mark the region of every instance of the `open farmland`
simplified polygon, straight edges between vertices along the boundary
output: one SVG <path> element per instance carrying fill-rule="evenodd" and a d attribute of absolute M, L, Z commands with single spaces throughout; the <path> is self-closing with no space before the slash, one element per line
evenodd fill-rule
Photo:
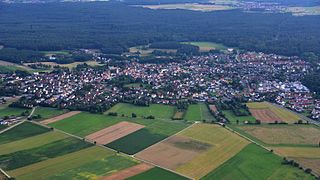
<path fill-rule="evenodd" d="M 282 159 L 278 156 L 263 149 L 254 144 L 250 144 L 243 149 L 236 155 L 230 159 L 225 163 L 201 179 L 224 179 L 228 180 L 237 179 L 275 179 L 297 179 L 295 178 L 304 179 L 315 179 L 310 175 L 305 173 L 297 168 L 290 166 L 281 164 Z"/>
<path fill-rule="evenodd" d="M 175 53 L 178 51 L 175 49 L 161 49 L 149 48 L 149 45 L 145 45 L 147 46 L 137 46 L 129 48 L 129 53 L 134 54 L 139 54 L 139 56 L 143 56 L 142 57 L 151 55 L 153 51 L 157 50 L 158 51 L 169 53 Z"/>
<path fill-rule="evenodd" d="M 159 119 L 171 119 L 175 111 L 175 107 L 173 106 L 157 104 L 152 104 L 149 106 L 138 106 L 130 104 L 124 103 L 118 103 L 109 110 L 108 109 L 107 113 L 112 112 L 116 112 L 120 116 L 125 115 L 123 116 L 131 117 L 133 112 L 134 113 L 138 116 L 136 117 L 146 117 L 151 115 Z"/>
<path fill-rule="evenodd" d="M 184 177 L 166 170 L 156 167 L 153 168 L 147 171 L 132 177 L 128 178 L 128 180 L 141 180 L 145 179 L 145 180 L 149 179 L 156 180 L 164 180 L 162 179 L 169 180 L 186 180 L 189 178 Z"/>
<path fill-rule="evenodd" d="M 137 164 L 137 162 L 131 159 L 114 153 L 106 149 L 101 147 L 93 146 L 82 150 L 64 155 L 27 166 L 10 171 L 8 171 L 8 174 L 19 179 L 32 179 L 33 177 L 37 177 L 37 179 L 64 179 L 72 177 L 76 179 L 91 178 L 96 178 L 110 174 Z"/>
<path fill-rule="evenodd" d="M 3 155 L 0 155 L 0 167 L 5 170 L 11 170 L 26 166 L 35 163 L 48 159 L 60 156 L 86 148 L 92 145 L 81 140 L 77 139 L 73 137 L 70 137 L 63 139 L 52 142 L 36 147 L 29 149 L 18 151 Z"/>
<path fill-rule="evenodd" d="M 252 116 L 237 116 L 230 110 L 226 110 L 222 111 L 222 112 L 229 121 L 232 124 L 236 124 L 237 122 L 238 119 L 239 121 L 239 123 L 244 123 L 246 121 L 254 122 L 257 120 Z"/>
<path fill-rule="evenodd" d="M 47 119 L 55 117 L 65 113 L 69 111 L 64 109 L 62 109 L 64 110 L 60 109 L 45 107 L 36 107 L 35 111 L 34 111 L 33 115 L 39 115 L 42 117 L 39 119 L 35 119 L 38 121 L 43 119 Z"/>
<path fill-rule="evenodd" d="M 154 166 L 151 165 L 146 163 L 143 163 L 136 165 L 120 171 L 111 175 L 100 178 L 103 180 L 111 180 L 120 179 L 124 179 L 140 174 L 153 168 Z"/>
<path fill-rule="evenodd" d="M 136 155 L 139 158 L 143 159 L 170 169 L 193 178 L 200 178 L 226 161 L 233 156 L 249 143 L 247 141 L 236 135 L 217 125 L 199 124 L 194 124 L 193 126 L 168 139 L 141 152 Z M 220 154 L 219 156 L 215 156 L 216 154 Z"/>
<path fill-rule="evenodd" d="M 160 141 L 178 132 L 187 127 L 187 125 L 183 123 L 177 122 L 157 120 L 141 120 L 132 121 L 146 126 L 146 127 L 135 132 L 121 138 L 106 145 L 106 146 L 119 151 L 130 154 L 134 154 Z"/>
<path fill-rule="evenodd" d="M 101 130 L 91 134 L 85 137 L 87 139 L 89 139 L 103 145 L 103 144 L 107 144 L 112 142 L 116 140 L 129 134 L 139 130 L 140 129 L 144 128 L 144 126 L 139 124 L 127 122 L 123 121 L 124 122 L 117 123 L 117 124 Z"/>
<path fill-rule="evenodd" d="M 53 127 L 69 133 L 72 134 L 79 136 L 84 137 L 90 134 L 98 131 L 102 129 L 113 125 L 121 121 L 116 117 L 97 114 L 93 114 L 85 112 L 82 112 L 67 118 L 49 124 L 50 127 Z"/>
<path fill-rule="evenodd" d="M 320 129 L 318 127 L 311 125 L 251 125 L 249 126 L 239 126 L 235 129 L 241 130 L 239 132 L 244 134 L 255 140 L 262 142 L 263 144 L 275 146 L 312 146 L 310 147 L 318 146 L 319 140 Z"/>
<path fill-rule="evenodd" d="M 80 113 L 80 111 L 73 111 L 60 115 L 47 119 L 43 121 L 40 122 L 43 124 L 48 124 L 52 123 L 68 118 Z M 45 115 L 48 116 L 53 114 L 50 114 L 46 113 Z"/>
<path fill-rule="evenodd" d="M 101 63 L 100 65 L 97 61 L 93 61 L 94 60 L 90 61 L 80 62 L 75 62 L 67 64 L 59 64 L 55 62 L 41 62 L 41 64 L 48 65 L 53 66 L 51 67 L 56 66 L 65 67 L 70 69 L 74 68 L 78 65 L 84 64 L 85 63 L 90 66 L 101 66 Z M 25 63 L 25 65 L 28 65 L 37 64 L 39 63 Z"/>
<path fill-rule="evenodd" d="M 48 132 L 50 131 L 50 129 L 28 122 L 23 122 L 23 123 L 16 126 L 0 134 L 0 144 L 3 144 L 18 140 L 19 140 L 36 135 Z"/>
<path fill-rule="evenodd" d="M 40 146 L 56 141 L 63 139 L 67 137 L 68 136 L 64 134 L 59 132 L 53 131 L 49 131 L 51 132 L 44 133 L 19 140 L 6 143 L 7 144 L 1 144 L 0 155 L 8 154 L 11 153 L 28 149 L 34 148 Z"/>
<path fill-rule="evenodd" d="M 198 103 L 200 104 L 193 104 L 189 105 L 185 116 L 184 118 L 185 120 L 193 122 L 194 121 L 198 121 L 207 120 L 205 121 L 210 122 L 215 119 L 214 118 L 210 113 L 208 108 L 206 104 L 202 103 Z"/>
<path fill-rule="evenodd" d="M 182 44 L 188 44 L 196 46 L 200 47 L 199 48 L 200 52 L 209 52 L 211 50 L 225 50 L 228 48 L 222 44 L 210 42 L 182 42 Z"/>
<path fill-rule="evenodd" d="M 197 11 L 209 12 L 212 11 L 226 10 L 235 9 L 229 6 L 221 5 L 212 5 L 204 4 L 190 3 L 186 3 L 184 4 L 172 4 L 154 5 L 144 5 L 141 7 L 152 9 L 181 9 Z"/>
<path fill-rule="evenodd" d="M 31 112 L 31 109 L 19 108 L 7 107 L 7 106 L 5 107 L 1 107 L 0 110 L 0 117 L 9 116 L 19 116 L 24 112 L 29 111 L 27 112 Z"/>
<path fill-rule="evenodd" d="M 278 107 L 267 102 L 256 102 L 252 103 L 247 103 L 247 107 L 248 106 L 250 111 L 254 117 L 262 122 L 273 122 L 277 121 L 279 122 L 284 121 L 282 122 L 292 123 L 296 122 L 301 119 L 299 116 L 293 113 L 286 109 Z"/>
<path fill-rule="evenodd" d="M 56 128 L 75 135 L 83 137 L 114 125 L 120 122 L 125 121 L 134 123 L 139 124 L 145 127 L 108 144 L 105 146 L 130 154 L 134 154 L 157 142 L 158 142 L 180 131 L 188 126 L 188 125 L 182 122 L 177 122 L 165 120 L 153 119 L 143 119 L 139 118 L 119 117 L 87 113 L 84 112 L 71 117 L 60 121 L 49 124 L 49 126 Z"/>
<path fill-rule="evenodd" d="M 310 168 L 315 173 L 319 176 L 320 176 L 320 151 L 319 147 L 275 147 L 277 148 L 273 148 L 275 152 L 279 154 L 284 157 L 287 157 L 288 159 L 292 159 L 296 161 L 302 166 L 305 168 Z"/>

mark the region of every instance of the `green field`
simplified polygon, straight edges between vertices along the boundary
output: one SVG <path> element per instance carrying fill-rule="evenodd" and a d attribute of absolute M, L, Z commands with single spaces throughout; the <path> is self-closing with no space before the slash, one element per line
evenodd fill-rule
<path fill-rule="evenodd" d="M 40 146 L 11 153 L 3 155 L 0 155 L 0 167 L 5 170 L 11 170 L 26 166 L 35 163 L 67 154 L 73 152 L 92 146 L 92 144 L 87 143 L 83 141 L 72 137 L 70 137 L 63 139 L 59 140 Z"/>
<path fill-rule="evenodd" d="M 134 113 L 138 116 L 136 117 L 146 117 L 151 115 L 158 119 L 171 119 L 175 111 L 175 107 L 173 106 L 157 104 L 152 104 L 149 106 L 138 106 L 130 104 L 124 103 L 118 103 L 118 104 L 114 106 L 109 110 L 106 112 L 117 112 L 119 116 L 125 115 L 123 116 L 131 117 L 133 112 Z"/>
<path fill-rule="evenodd" d="M 185 120 L 193 122 L 194 121 L 198 121 L 207 120 L 205 121 L 209 122 L 215 119 L 214 118 L 210 113 L 208 108 L 206 104 L 202 103 L 198 104 L 193 104 L 189 105 L 186 113 L 184 118 Z"/>
<path fill-rule="evenodd" d="M 17 71 L 17 70 L 22 71 L 28 71 L 26 70 L 28 69 L 24 68 L 18 66 L 8 65 L 9 66 L 0 65 L 0 73 L 13 73 Z"/>
<path fill-rule="evenodd" d="M 130 180 L 144 180 L 142 179 L 149 180 L 149 179 L 156 180 L 185 180 L 189 178 L 186 178 L 177 174 L 175 174 L 169 171 L 156 167 L 147 171 L 129 178 L 127 179 Z"/>
<path fill-rule="evenodd" d="M 115 153 L 104 148 L 96 146 L 93 146 L 79 151 L 53 158 L 43 161 L 10 171 L 8 171 L 8 174 L 19 179 L 24 179 L 28 180 L 36 178 L 39 179 L 70 179 L 70 177 L 74 177 L 76 179 L 97 179 L 102 176 L 108 175 L 131 166 L 138 164 L 138 162 L 130 158 L 115 154 Z"/>
<path fill-rule="evenodd" d="M 28 122 L 23 122 L 23 123 L 17 126 L 16 126 L 9 130 L 5 132 L 0 134 L 0 144 L 8 143 L 14 141 L 22 139 L 47 132 L 51 130 L 49 129 L 44 127 Z"/>
<path fill-rule="evenodd" d="M 20 116 L 21 114 L 22 113 L 26 111 L 31 112 L 31 109 L 18 108 L 6 107 L 1 107 L 0 110 L 0 117 L 9 116 Z"/>
<path fill-rule="evenodd" d="M 0 131 L 8 127 L 9 126 L 5 125 L 0 124 Z"/>
<path fill-rule="evenodd" d="M 222 44 L 211 42 L 182 42 L 182 44 L 188 44 L 192 45 L 197 46 L 199 47 L 201 52 L 209 52 L 211 50 L 225 50 L 229 47 L 227 47 Z"/>
<path fill-rule="evenodd" d="M 46 107 L 37 107 L 33 114 L 34 115 L 40 115 L 41 117 L 40 119 L 36 119 L 36 121 L 39 121 L 44 119 L 48 119 L 65 113 L 69 111 L 64 109 L 63 110 L 54 108 Z"/>
<path fill-rule="evenodd" d="M 130 134 L 115 141 L 106 145 L 106 146 L 128 154 L 134 154 L 160 141 L 178 132 L 187 127 L 187 125 L 183 123 L 177 122 L 173 122 L 158 120 L 140 120 L 136 121 L 133 122 L 135 122 L 146 126 L 146 127 L 142 129 Z"/>
<path fill-rule="evenodd" d="M 33 136 L 23 139 L 11 142 L 5 144 L 1 144 L 0 152 L 0 156 L 1 155 L 7 154 L 23 150 L 34 148 L 40 146 L 59 140 L 63 139 L 67 137 L 68 136 L 64 134 L 56 131 L 49 131 L 51 132 L 44 133 L 37 135 Z"/>
<path fill-rule="evenodd" d="M 96 114 L 89 113 L 85 112 L 83 112 L 76 115 L 70 117 L 63 120 L 59 121 L 49 124 L 49 126 L 56 128 L 69 133 L 72 134 L 83 137 L 97 131 L 115 124 L 119 122 L 125 118 L 119 118 L 111 116 Z"/>
<path fill-rule="evenodd" d="M 230 110 L 226 110 L 222 111 L 222 112 L 229 121 L 230 123 L 235 124 L 236 124 L 236 123 L 238 119 L 240 124 L 241 124 L 245 122 L 245 121 L 249 121 L 253 123 L 257 120 L 252 116 L 237 116 Z"/>
<path fill-rule="evenodd" d="M 274 154 L 271 153 L 253 144 L 250 144 L 240 151 L 237 155 L 233 157 L 225 163 L 201 179 L 222 179 L 226 180 L 239 179 L 288 179 L 315 179 L 310 175 L 305 173 L 297 168 L 290 166 L 281 164 L 282 159 Z"/>

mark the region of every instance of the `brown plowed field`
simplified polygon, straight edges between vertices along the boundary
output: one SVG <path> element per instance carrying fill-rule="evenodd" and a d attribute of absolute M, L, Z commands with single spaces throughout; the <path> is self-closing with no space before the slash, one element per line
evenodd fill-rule
<path fill-rule="evenodd" d="M 111 175 L 100 178 L 100 180 L 123 180 L 136 175 L 144 172 L 154 167 L 154 166 L 151 165 L 146 163 L 142 163 L 137 165 L 120 171 Z"/>
<path fill-rule="evenodd" d="M 181 165 L 186 163 L 192 159 L 201 152 L 206 150 L 212 146 L 207 144 L 194 140 L 190 138 L 184 137 L 178 135 L 170 138 L 143 151 L 137 154 L 136 157 L 140 158 L 158 165 L 171 169 L 175 169 Z"/>
<path fill-rule="evenodd" d="M 51 118 L 40 122 L 43 124 L 47 124 L 45 125 L 55 122 L 68 118 L 77 114 L 81 113 L 81 111 L 72 111 L 67 113 Z"/>
<path fill-rule="evenodd" d="M 260 122 L 268 123 L 277 121 L 280 122 L 282 121 L 281 118 L 276 115 L 272 110 L 268 109 L 249 109 L 251 113 L 256 119 L 262 121 Z"/>
<path fill-rule="evenodd" d="M 134 132 L 143 128 L 145 127 L 143 125 L 127 122 L 123 121 L 125 122 L 121 122 L 109 127 L 96 132 L 89 135 L 84 138 L 86 138 L 95 141 L 99 144 L 100 144 L 104 145 L 114 141 L 123 137 Z"/>

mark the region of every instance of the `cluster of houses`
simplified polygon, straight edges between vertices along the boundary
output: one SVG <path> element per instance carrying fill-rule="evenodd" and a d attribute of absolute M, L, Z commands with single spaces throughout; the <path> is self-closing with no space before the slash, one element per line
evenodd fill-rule
<path fill-rule="evenodd" d="M 8 83 L 18 85 L 19 90 L 27 97 L 32 100 L 37 104 L 43 104 L 54 107 L 80 109 L 85 108 L 92 108 L 97 105 L 102 106 L 105 108 L 113 104 L 121 101 L 130 102 L 143 102 L 152 103 L 175 104 L 180 100 L 207 101 L 213 101 L 219 98 L 224 98 L 243 97 L 253 101 L 258 101 L 265 100 L 266 94 L 275 94 L 274 101 L 282 105 L 293 109 L 299 112 L 303 112 L 307 109 L 314 114 L 315 119 L 319 117 L 319 102 L 314 99 L 309 89 L 300 82 L 301 77 L 311 69 L 310 65 L 297 57 L 288 57 L 254 52 L 236 53 L 219 53 L 190 57 L 186 60 L 182 62 L 160 63 L 155 64 L 149 63 L 140 63 L 135 61 L 117 66 L 108 66 L 96 68 L 88 67 L 70 71 L 58 71 L 43 73 L 35 73 L 26 77 L 18 77 L 13 75 L 8 79 Z M 140 84 L 137 86 L 125 86 L 122 82 Z"/>

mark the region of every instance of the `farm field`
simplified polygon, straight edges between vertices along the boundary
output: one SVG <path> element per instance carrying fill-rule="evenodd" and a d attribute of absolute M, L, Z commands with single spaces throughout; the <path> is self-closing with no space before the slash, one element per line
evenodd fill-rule
<path fill-rule="evenodd" d="M 80 111 L 69 111 L 71 112 L 67 112 L 63 114 L 56 116 L 53 117 L 45 120 L 41 121 L 41 123 L 46 125 L 52 123 L 68 118 L 80 113 L 82 112 Z M 59 111 L 55 113 L 60 113 Z"/>
<path fill-rule="evenodd" d="M 221 5 L 211 5 L 192 3 L 186 3 L 184 4 L 172 4 L 154 5 L 144 5 L 141 7 L 152 9 L 182 9 L 189 10 L 206 12 L 224 10 L 226 10 L 235 9 L 229 6 Z"/>
<path fill-rule="evenodd" d="M 318 127 L 311 125 L 250 125 L 246 126 L 238 126 L 234 129 L 241 133 L 253 139 L 258 141 L 267 146 L 300 146 L 313 147 L 318 146 L 319 140 L 320 129 Z"/>
<path fill-rule="evenodd" d="M 0 110 L 0 117 L 9 116 L 19 116 L 22 114 L 20 113 L 27 112 L 25 111 L 31 112 L 31 109 L 19 108 L 7 107 L 8 106 L 4 107 L 1 107 Z"/>
<path fill-rule="evenodd" d="M 319 147 L 275 147 L 277 148 L 273 148 L 275 152 L 279 154 L 284 157 L 287 157 L 288 159 L 292 159 L 296 161 L 305 168 L 310 168 L 315 173 L 319 176 L 320 176 L 320 151 Z"/>
<path fill-rule="evenodd" d="M 78 114 L 60 121 L 49 124 L 49 126 L 53 127 L 77 136 L 84 137 L 88 135 L 109 127 L 118 123 L 125 121 L 138 124 L 145 126 L 145 127 L 141 129 L 108 144 L 105 146 L 130 154 L 134 154 L 157 142 L 178 132 L 187 127 L 188 125 L 182 122 L 177 122 L 170 120 L 146 119 L 134 118 L 118 117 L 103 115 L 93 114 L 85 112 Z"/>
<path fill-rule="evenodd" d="M 122 113 L 124 116 L 131 117 L 133 112 L 136 114 L 138 118 L 150 116 L 151 115 L 159 119 L 171 119 L 175 111 L 175 107 L 173 106 L 157 104 L 151 104 L 151 105 L 147 107 L 143 106 L 138 106 L 130 104 L 124 103 L 118 103 L 105 113 L 113 112 L 117 112 L 119 116 L 122 116 Z"/>
<path fill-rule="evenodd" d="M 200 104 L 193 104 L 189 105 L 185 115 L 184 119 L 191 122 L 198 121 L 207 120 L 205 121 L 210 122 L 215 119 L 214 118 L 210 113 L 208 108 L 206 104 L 202 103 L 198 103 Z"/>
<path fill-rule="evenodd" d="M 262 122 L 273 122 L 277 121 L 279 122 L 281 121 L 289 123 L 294 123 L 301 119 L 299 116 L 293 113 L 286 109 L 278 107 L 267 102 L 254 102 L 252 103 L 247 103 L 247 107 L 248 106 L 250 111 L 254 117 Z"/>
<path fill-rule="evenodd" d="M 100 66 L 102 65 L 97 62 L 98 61 L 93 61 L 93 60 L 91 61 L 79 62 L 75 62 L 68 64 L 59 64 L 55 62 L 41 62 L 41 64 L 54 66 L 66 67 L 70 69 L 74 68 L 78 65 L 86 63 L 87 65 L 92 66 Z M 25 65 L 38 64 L 40 63 L 25 63 Z"/>
<path fill-rule="evenodd" d="M 33 115 L 40 115 L 41 117 L 41 119 L 35 119 L 38 121 L 45 119 L 48 119 L 65 113 L 69 111 L 64 109 L 63 110 L 54 108 L 46 107 L 36 107 L 35 111 L 34 111 Z"/>
<path fill-rule="evenodd" d="M 39 162 L 49 159 L 64 155 L 70 153 L 92 146 L 93 145 L 88 143 L 81 140 L 77 139 L 73 137 L 66 137 L 68 138 L 58 140 L 53 142 L 29 149 L 13 152 L 8 154 L 0 155 L 0 167 L 6 171 L 15 169 Z"/>
<path fill-rule="evenodd" d="M 153 51 L 157 50 L 158 51 L 170 53 L 175 53 L 178 51 L 175 49 L 159 49 L 149 48 L 149 45 L 145 45 L 147 46 L 137 46 L 129 48 L 129 53 L 133 54 L 137 54 L 139 51 L 139 56 L 143 56 L 142 57 L 151 55 Z"/>
<path fill-rule="evenodd" d="M 145 179 L 160 180 L 166 179 L 164 180 L 186 180 L 189 178 L 184 177 L 166 170 L 156 167 L 153 168 L 147 171 L 142 173 L 128 178 L 128 180 L 141 180 Z"/>
<path fill-rule="evenodd" d="M 238 119 L 239 120 L 239 124 L 240 122 L 241 124 L 245 122 L 246 121 L 254 122 L 257 120 L 252 116 L 237 116 L 230 110 L 226 110 L 222 111 L 222 112 L 229 121 L 232 124 L 236 124 Z"/>
<path fill-rule="evenodd" d="M 82 112 L 77 114 L 58 121 L 54 122 L 48 124 L 49 126 L 66 132 L 72 134 L 82 137 L 84 137 L 90 134 L 98 131 L 102 129 L 113 125 L 120 122 L 126 119 L 122 118 L 123 119 L 111 116 L 97 114 L 93 114 L 85 112 Z"/>
<path fill-rule="evenodd" d="M 3 133 L 0 134 L 0 145 L 14 141 L 20 140 L 25 138 L 40 134 L 45 133 L 50 131 L 50 129 L 37 125 L 34 124 L 30 122 L 23 122 L 23 123 L 16 126 L 11 129 L 8 130 Z"/>
<path fill-rule="evenodd" d="M 102 179 L 105 180 L 125 179 L 126 179 L 133 176 L 140 174 L 153 168 L 154 166 L 151 165 L 146 163 L 140 163 L 140 164 L 124 169 L 108 176 L 103 177 Z"/>
<path fill-rule="evenodd" d="M 219 126 L 206 124 L 194 124 L 193 126 L 183 131 L 176 135 L 169 138 L 164 141 L 136 154 L 137 157 L 173 170 L 185 175 L 196 179 L 200 178 L 226 161 L 233 156 L 249 143 L 240 137 Z M 219 156 L 215 156 L 216 154 L 220 154 Z"/>
<path fill-rule="evenodd" d="M 145 127 L 144 126 L 139 124 L 127 122 L 123 121 L 114 125 L 96 132 L 89 135 L 84 138 L 89 139 L 96 142 L 96 143 L 104 145 L 112 142 L 123 137 L 141 129 Z"/>
<path fill-rule="evenodd" d="M 188 125 L 183 123 L 177 122 L 157 120 L 144 120 L 140 120 L 136 121 L 132 121 L 146 126 L 146 127 L 135 132 L 121 138 L 106 145 L 106 146 L 128 154 L 134 154 L 160 141 L 182 130 L 188 126 Z"/>
<path fill-rule="evenodd" d="M 188 44 L 192 45 L 197 46 L 200 48 L 200 52 L 209 52 L 211 50 L 225 50 L 229 47 L 227 47 L 222 44 L 211 42 L 181 42 L 184 44 Z"/>
<path fill-rule="evenodd" d="M 225 163 L 201 179 L 204 179 L 251 179 L 288 179 L 315 179 L 311 175 L 304 173 L 304 171 L 294 167 L 286 165 L 281 165 L 282 158 L 261 148 L 254 144 L 250 144 L 243 149 L 236 155 L 230 159 Z"/>
<path fill-rule="evenodd" d="M 43 145 L 59 140 L 63 139 L 67 137 L 68 136 L 64 134 L 59 132 L 53 131 L 49 131 L 51 132 L 44 133 L 19 140 L 10 142 L 5 144 L 1 144 L 0 155 L 2 155 L 19 151 L 27 149 L 29 149 Z"/>
<path fill-rule="evenodd" d="M 130 158 L 115 154 L 115 153 L 104 148 L 96 146 L 92 146 L 72 153 L 67 154 L 54 158 L 43 161 L 10 171 L 8 171 L 8 174 L 19 179 L 32 179 L 33 177 L 37 177 L 37 179 L 63 179 L 71 177 L 78 179 L 96 178 L 110 174 L 129 167 L 138 164 L 138 162 Z"/>

